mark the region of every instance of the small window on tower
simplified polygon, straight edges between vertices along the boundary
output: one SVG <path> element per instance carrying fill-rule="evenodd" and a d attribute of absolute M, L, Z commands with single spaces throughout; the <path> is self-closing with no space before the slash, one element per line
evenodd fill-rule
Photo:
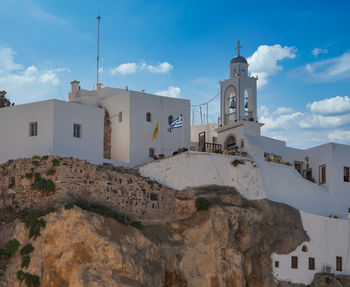
<path fill-rule="evenodd" d="M 152 117 L 150 112 L 149 111 L 146 115 L 146 120 L 147 122 L 151 122 L 152 121 Z"/>
<path fill-rule="evenodd" d="M 240 144 L 240 148 L 244 148 L 244 139 L 241 139 Z"/>
<path fill-rule="evenodd" d="M 298 268 L 298 257 L 296 256 L 292 256 L 291 259 L 291 268 L 296 269 Z"/>
<path fill-rule="evenodd" d="M 74 128 L 73 135 L 75 138 L 81 138 L 81 125 L 79 124 L 74 124 Z"/>
<path fill-rule="evenodd" d="M 173 116 L 171 115 L 169 115 L 168 119 L 168 123 L 170 126 L 173 121 Z"/>
<path fill-rule="evenodd" d="M 118 117 L 118 122 L 122 122 L 122 112 L 119 112 Z"/>
<path fill-rule="evenodd" d="M 311 257 L 309 257 L 309 270 L 315 270 L 315 258 Z"/>
<path fill-rule="evenodd" d="M 29 124 L 29 136 L 37 136 L 38 130 L 38 126 L 37 122 L 33 122 Z"/>
<path fill-rule="evenodd" d="M 336 256 L 336 271 L 342 271 L 342 257 L 338 256 Z"/>
<path fill-rule="evenodd" d="M 149 148 L 149 157 L 152 158 L 154 157 L 155 153 L 155 149 L 153 148 Z"/>
<path fill-rule="evenodd" d="M 344 167 L 344 182 L 350 182 L 350 167 Z"/>

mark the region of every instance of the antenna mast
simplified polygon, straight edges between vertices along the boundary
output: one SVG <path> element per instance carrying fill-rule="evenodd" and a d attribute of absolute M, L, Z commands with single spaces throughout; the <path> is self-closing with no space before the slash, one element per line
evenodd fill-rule
<path fill-rule="evenodd" d="M 99 11 L 98 13 L 97 19 L 98 21 L 98 29 L 97 46 L 97 79 L 96 86 L 98 89 L 99 85 L 99 38 L 100 22 L 101 18 L 99 14 Z"/>

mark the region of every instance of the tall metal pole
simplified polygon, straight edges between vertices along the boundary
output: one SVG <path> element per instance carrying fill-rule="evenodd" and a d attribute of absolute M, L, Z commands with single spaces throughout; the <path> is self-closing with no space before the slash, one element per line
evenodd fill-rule
<path fill-rule="evenodd" d="M 98 22 L 98 31 L 97 46 L 97 80 L 96 87 L 98 87 L 99 81 L 99 38 L 100 22 L 101 18 L 99 14 L 98 14 L 97 18 Z"/>

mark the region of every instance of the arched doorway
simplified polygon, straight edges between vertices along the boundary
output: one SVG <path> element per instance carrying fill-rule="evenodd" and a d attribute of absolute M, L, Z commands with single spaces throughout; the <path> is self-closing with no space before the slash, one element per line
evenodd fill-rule
<path fill-rule="evenodd" d="M 231 134 L 227 136 L 224 143 L 224 149 L 229 150 L 233 150 L 237 148 L 237 144 L 236 137 L 232 134 Z"/>

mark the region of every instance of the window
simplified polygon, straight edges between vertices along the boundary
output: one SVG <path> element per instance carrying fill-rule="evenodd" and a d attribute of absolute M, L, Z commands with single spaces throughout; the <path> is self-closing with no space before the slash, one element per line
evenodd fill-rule
<path fill-rule="evenodd" d="M 81 138 L 81 125 L 79 124 L 74 124 L 74 128 L 73 135 L 75 138 Z"/>
<path fill-rule="evenodd" d="M 309 270 L 315 270 L 315 258 L 311 257 L 310 256 L 308 262 L 309 260 Z"/>
<path fill-rule="evenodd" d="M 168 123 L 170 126 L 173 121 L 173 116 L 171 115 L 169 115 L 168 119 Z"/>
<path fill-rule="evenodd" d="M 319 183 L 322 184 L 326 183 L 326 165 L 323 165 L 319 166 Z"/>
<path fill-rule="evenodd" d="M 154 157 L 155 153 L 155 149 L 153 148 L 149 148 L 149 157 L 152 158 Z"/>
<path fill-rule="evenodd" d="M 33 122 L 29 124 L 29 136 L 37 136 L 38 130 L 38 126 L 37 122 Z"/>
<path fill-rule="evenodd" d="M 350 167 L 344 167 L 344 182 L 350 182 Z"/>
<path fill-rule="evenodd" d="M 241 139 L 240 144 L 240 148 L 244 148 L 244 139 Z"/>
<path fill-rule="evenodd" d="M 122 122 L 122 112 L 119 112 L 118 117 L 118 122 Z"/>
<path fill-rule="evenodd" d="M 298 268 L 298 257 L 296 256 L 292 256 L 291 259 L 291 268 L 296 269 Z"/>
<path fill-rule="evenodd" d="M 336 258 L 336 271 L 342 271 L 342 257 L 338 256 Z"/>
<path fill-rule="evenodd" d="M 275 261 L 275 268 L 279 268 L 279 261 Z"/>
<path fill-rule="evenodd" d="M 302 248 L 302 252 L 307 252 L 308 250 L 307 246 L 305 245 L 303 245 Z"/>
<path fill-rule="evenodd" d="M 151 113 L 149 112 L 147 113 L 146 114 L 146 120 L 147 122 L 151 122 L 152 120 Z"/>

